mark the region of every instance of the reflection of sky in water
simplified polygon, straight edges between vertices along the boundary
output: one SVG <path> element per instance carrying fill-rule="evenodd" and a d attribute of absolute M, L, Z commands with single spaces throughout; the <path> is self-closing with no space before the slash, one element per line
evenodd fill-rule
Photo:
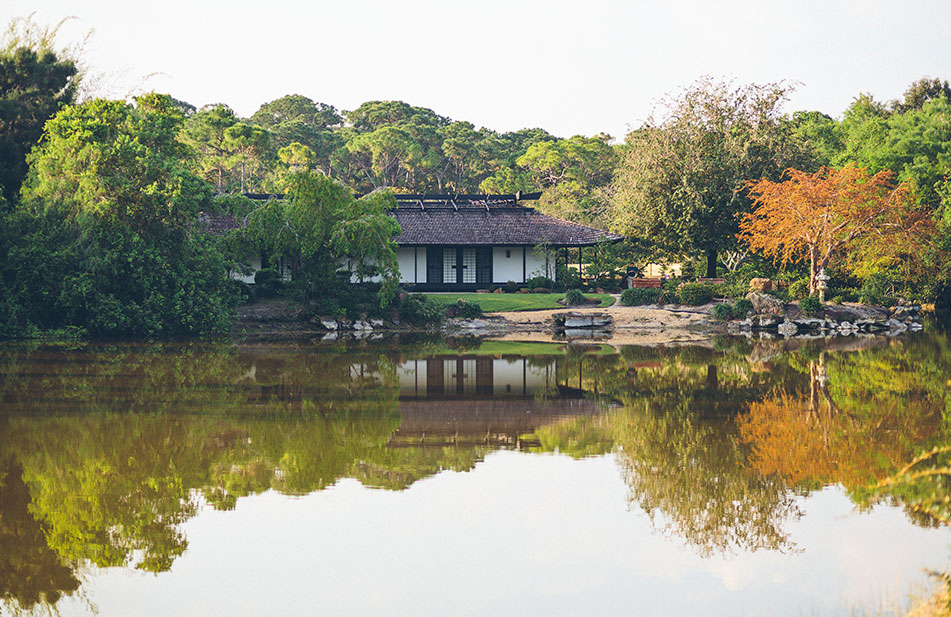
<path fill-rule="evenodd" d="M 613 455 L 577 461 L 567 457 L 502 451 L 490 455 L 470 473 L 445 472 L 417 482 L 403 492 L 370 490 L 350 479 L 326 490 L 295 499 L 270 492 L 240 499 L 234 512 L 216 512 L 209 508 L 183 526 L 191 544 L 169 573 L 154 575 L 116 569 L 100 572 L 85 584 L 85 593 L 102 615 L 553 615 L 824 615 L 841 613 L 848 605 L 905 598 L 910 587 L 925 579 L 922 568 L 942 569 L 950 555 L 948 529 L 925 529 L 911 525 L 900 510 L 882 506 L 862 515 L 838 489 L 819 490 L 801 501 L 804 517 L 784 523 L 798 550 L 785 554 L 768 550 L 702 559 L 677 538 L 666 539 L 640 510 L 628 504 L 626 488 Z M 83 613 L 85 605 L 67 597 L 58 606 L 64 615 Z"/>

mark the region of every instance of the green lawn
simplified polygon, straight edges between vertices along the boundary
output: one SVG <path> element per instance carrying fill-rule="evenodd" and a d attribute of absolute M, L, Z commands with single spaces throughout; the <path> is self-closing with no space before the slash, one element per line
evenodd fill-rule
<path fill-rule="evenodd" d="M 564 297 L 564 293 L 540 294 L 531 293 L 525 294 L 456 293 L 427 293 L 426 296 L 441 305 L 446 305 L 454 303 L 461 298 L 473 303 L 480 305 L 485 312 L 540 310 L 566 308 L 556 301 Z M 603 308 L 609 306 L 614 302 L 614 298 L 608 294 L 585 294 L 589 298 L 598 298 L 602 301 L 598 307 Z"/>

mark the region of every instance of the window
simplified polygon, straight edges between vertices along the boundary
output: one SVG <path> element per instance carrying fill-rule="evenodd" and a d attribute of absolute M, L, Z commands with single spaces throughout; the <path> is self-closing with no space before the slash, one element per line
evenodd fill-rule
<path fill-rule="evenodd" d="M 464 248 L 462 251 L 462 261 L 463 265 L 462 278 L 463 283 L 476 283 L 476 248 Z"/>
<path fill-rule="evenodd" d="M 506 249 L 506 258 L 511 258 L 511 251 L 510 249 Z"/>

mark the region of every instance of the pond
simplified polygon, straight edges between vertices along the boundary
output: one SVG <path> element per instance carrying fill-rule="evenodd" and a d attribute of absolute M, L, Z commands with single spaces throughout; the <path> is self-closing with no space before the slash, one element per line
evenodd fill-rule
<path fill-rule="evenodd" d="M 901 614 L 914 593 L 928 594 L 933 582 L 927 571 L 945 571 L 951 560 L 946 446 L 951 443 L 951 336 L 933 329 L 896 338 L 844 338 L 833 341 L 753 341 L 723 338 L 689 346 L 625 347 L 402 337 L 378 341 L 250 343 L 100 343 L 0 345 L 0 613 L 122 616 L 257 615 L 808 615 Z"/>

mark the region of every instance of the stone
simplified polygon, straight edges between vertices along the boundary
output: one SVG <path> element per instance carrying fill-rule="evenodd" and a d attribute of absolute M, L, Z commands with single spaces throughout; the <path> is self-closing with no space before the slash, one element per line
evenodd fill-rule
<path fill-rule="evenodd" d="M 353 323 L 353 329 L 359 331 L 372 330 L 372 326 L 367 322 L 362 320 L 358 320 Z"/>
<path fill-rule="evenodd" d="M 815 318 L 800 318 L 793 321 L 800 328 L 810 330 L 819 330 L 825 325 L 825 321 L 823 319 Z"/>
<path fill-rule="evenodd" d="M 781 335 L 785 337 L 795 336 L 798 331 L 797 325 L 793 322 L 787 320 L 779 324 L 777 328 L 777 332 Z"/>
<path fill-rule="evenodd" d="M 564 324 L 564 328 L 588 328 L 593 327 L 593 321 L 591 317 L 573 317 L 566 317 Z"/>
<path fill-rule="evenodd" d="M 320 321 L 321 325 L 327 330 L 331 330 L 334 331 L 339 329 L 339 325 L 337 321 L 332 319 L 321 318 Z"/>
<path fill-rule="evenodd" d="M 381 319 L 374 319 L 370 321 L 370 323 L 373 328 L 379 329 L 384 327 L 384 321 Z"/>
<path fill-rule="evenodd" d="M 888 320 L 887 324 L 890 330 L 895 330 L 902 331 L 907 329 L 907 325 L 905 323 L 893 318 Z"/>
<path fill-rule="evenodd" d="M 754 278 L 750 280 L 749 287 L 750 291 L 760 293 L 773 289 L 772 281 L 768 278 Z"/>
<path fill-rule="evenodd" d="M 503 292 L 501 288 L 497 288 L 491 293 L 498 294 L 502 294 Z"/>
<path fill-rule="evenodd" d="M 338 336 L 337 332 L 329 332 L 323 335 L 321 340 L 326 341 L 333 341 L 337 340 Z"/>
<path fill-rule="evenodd" d="M 757 314 L 776 315 L 784 315 L 785 304 L 782 300 L 768 294 L 751 292 L 745 297 L 753 304 L 753 309 Z"/>

